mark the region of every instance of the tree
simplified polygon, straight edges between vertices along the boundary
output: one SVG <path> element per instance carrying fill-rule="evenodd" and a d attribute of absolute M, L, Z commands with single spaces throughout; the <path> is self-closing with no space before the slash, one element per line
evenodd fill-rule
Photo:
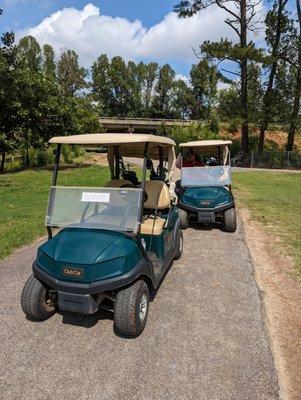
<path fill-rule="evenodd" d="M 92 64 L 92 96 L 94 100 L 98 103 L 98 106 L 102 115 L 112 115 L 112 112 L 110 108 L 111 100 L 111 83 L 109 79 L 109 73 L 110 63 L 108 58 L 104 53 Z"/>
<path fill-rule="evenodd" d="M 169 64 L 165 64 L 160 68 L 157 83 L 155 87 L 155 93 L 153 101 L 153 108 L 154 116 L 164 118 L 170 117 L 171 111 L 170 106 L 171 96 L 171 92 L 173 87 L 173 83 L 175 76 L 175 71 L 171 68 Z"/>
<path fill-rule="evenodd" d="M 143 61 L 136 65 L 133 61 L 129 61 L 127 66 L 128 74 L 129 91 L 129 95 L 128 99 L 129 107 L 128 115 L 134 117 L 141 117 L 143 113 L 143 94 L 145 90 L 145 81 L 146 69 Z"/>
<path fill-rule="evenodd" d="M 23 69 L 27 69 L 33 72 L 39 72 L 41 68 L 42 59 L 42 55 L 41 48 L 39 44 L 35 38 L 31 36 L 26 36 L 20 39 L 19 43 L 17 47 L 17 58 L 18 66 Z"/>
<path fill-rule="evenodd" d="M 274 82 L 273 95 L 272 101 L 271 116 L 271 121 L 278 124 L 289 127 L 294 100 L 294 90 L 296 83 L 296 74 L 295 67 L 291 65 L 284 61 L 280 60 L 278 64 L 277 70 Z"/>
<path fill-rule="evenodd" d="M 242 125 L 241 150 L 248 154 L 249 146 L 248 117 L 248 59 L 255 60 L 259 57 L 259 53 L 257 52 L 253 43 L 248 41 L 248 30 L 255 30 L 254 22 L 254 18 L 256 14 L 256 6 L 259 4 L 251 0 L 236 0 L 235 7 L 231 7 L 234 1 L 226 0 L 190 0 L 188 1 L 182 1 L 174 8 L 180 17 L 189 17 L 213 5 L 215 5 L 227 12 L 229 17 L 225 19 L 225 23 L 237 34 L 239 42 L 234 44 L 226 39 L 222 39 L 218 43 L 204 42 L 201 48 L 202 53 L 219 62 L 226 60 L 230 60 L 238 63 L 240 70 L 240 102 Z"/>
<path fill-rule="evenodd" d="M 288 133 L 288 137 L 286 147 L 286 151 L 292 151 L 294 143 L 294 139 L 296 130 L 298 125 L 298 120 L 300 107 L 301 87 L 301 7 L 300 0 L 296 0 L 296 6 L 298 21 L 298 34 L 296 35 L 295 46 L 295 50 L 296 60 L 290 61 L 291 65 L 295 66 L 296 72 L 296 80 L 293 106 L 291 114 L 290 124 Z"/>
<path fill-rule="evenodd" d="M 288 30 L 288 20 L 287 15 L 285 12 L 285 7 L 288 0 L 276 0 L 271 10 L 267 14 L 265 21 L 266 25 L 266 42 L 270 49 L 270 58 L 271 62 L 270 67 L 270 71 L 267 86 L 263 98 L 263 106 L 259 140 L 258 147 L 258 153 L 260 154 L 263 149 L 265 132 L 269 123 L 273 101 L 273 87 L 279 61 L 280 57 L 282 35 Z"/>
<path fill-rule="evenodd" d="M 63 52 L 62 52 L 60 60 L 58 62 L 58 81 L 62 89 L 65 94 L 73 95 L 77 92 L 87 87 L 85 79 L 87 75 L 87 71 L 83 67 L 79 67 L 79 63 L 78 56 L 76 52 L 69 49 Z"/>
<path fill-rule="evenodd" d="M 110 108 L 112 115 L 122 117 L 127 116 L 130 109 L 128 101 L 130 92 L 129 79 L 128 69 L 122 57 L 118 56 L 112 58 L 108 72 L 108 77 L 110 84 L 110 89 L 111 93 L 110 98 Z"/>
<path fill-rule="evenodd" d="M 257 123 L 261 118 L 263 98 L 263 92 L 261 74 L 261 65 L 253 62 L 250 62 L 248 66 L 248 105 L 249 121 L 253 123 Z"/>
<path fill-rule="evenodd" d="M 225 120 L 234 119 L 240 117 L 240 109 L 239 111 L 240 103 L 240 96 L 238 88 L 234 85 L 232 85 L 228 88 L 219 90 L 218 108 L 218 112 L 221 118 Z"/>
<path fill-rule="evenodd" d="M 173 118 L 182 119 L 191 118 L 192 110 L 193 106 L 195 106 L 195 100 L 191 88 L 181 79 L 173 81 L 173 85 L 171 97 L 171 109 Z"/>
<path fill-rule="evenodd" d="M 49 79 L 56 79 L 56 71 L 55 54 L 53 49 L 51 45 L 46 44 L 43 46 L 42 57 L 42 70 L 44 75 Z"/>
<path fill-rule="evenodd" d="M 20 119 L 20 104 L 18 100 L 18 88 L 16 82 L 16 47 L 14 43 L 14 34 L 11 32 L 7 32 L 1 37 L 0 56 L 0 146 L 1 156 L 0 173 L 4 172 L 6 153 L 17 146 L 17 140 L 16 136 Z"/>
<path fill-rule="evenodd" d="M 193 109 L 193 118 L 196 119 L 207 118 L 210 114 L 212 107 L 215 103 L 217 99 L 217 94 L 218 72 L 216 66 L 212 65 L 211 66 L 207 60 L 202 60 L 197 64 L 192 66 L 190 73 L 190 81 L 192 88 L 192 93 L 195 98 L 195 102 L 198 107 Z"/>
<path fill-rule="evenodd" d="M 145 89 L 143 99 L 144 116 L 146 117 L 151 115 L 151 109 L 152 99 L 154 91 L 155 82 L 158 74 L 158 64 L 154 62 L 145 65 Z"/>

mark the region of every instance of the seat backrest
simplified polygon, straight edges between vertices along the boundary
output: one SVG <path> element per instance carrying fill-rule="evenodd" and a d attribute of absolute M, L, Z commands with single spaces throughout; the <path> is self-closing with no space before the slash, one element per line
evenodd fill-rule
<path fill-rule="evenodd" d="M 168 187 L 164 182 L 157 180 L 145 181 L 145 191 L 147 195 L 147 198 L 143 206 L 147 209 L 156 209 L 160 210 L 165 209 L 170 207 L 171 202 L 171 198 L 170 193 Z"/>
<path fill-rule="evenodd" d="M 118 188 L 119 188 L 125 185 L 129 185 L 133 186 L 131 182 L 127 180 L 121 179 L 113 179 L 109 181 L 105 184 L 105 187 Z"/>

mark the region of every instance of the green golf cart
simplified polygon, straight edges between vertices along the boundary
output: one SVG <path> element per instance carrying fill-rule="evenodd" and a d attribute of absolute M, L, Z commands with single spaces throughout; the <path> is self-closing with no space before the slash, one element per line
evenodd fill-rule
<path fill-rule="evenodd" d="M 110 304 L 114 313 L 114 324 L 117 332 L 130 336 L 137 336 L 143 331 L 147 318 L 149 306 L 149 290 L 157 288 L 165 272 L 174 260 L 181 257 L 183 240 L 178 212 L 170 193 L 169 186 L 175 163 L 174 142 L 170 139 L 158 136 L 142 134 L 89 134 L 51 138 L 50 143 L 57 144 L 56 159 L 45 222 L 48 233 L 48 240 L 39 247 L 36 259 L 33 264 L 33 273 L 26 282 L 21 295 L 22 309 L 30 320 L 45 320 L 57 311 L 85 314 L 94 314 L 103 303 Z M 56 185 L 59 166 L 59 160 L 62 145 L 80 145 L 88 147 L 106 147 L 111 179 L 102 187 L 64 187 Z M 142 177 L 139 182 L 135 171 L 125 171 L 124 160 L 127 156 L 142 159 Z M 158 161 L 156 171 L 153 166 L 152 159 Z"/>
<path fill-rule="evenodd" d="M 181 170 L 181 180 L 176 182 L 176 193 L 178 197 L 178 203 L 182 229 L 186 229 L 191 218 L 202 224 L 212 224 L 216 222 L 221 222 L 226 232 L 235 232 L 237 226 L 236 217 L 235 204 L 231 188 L 230 146 L 232 142 L 228 140 L 203 140 L 184 143 L 180 144 L 181 152 L 177 161 L 177 165 Z"/>

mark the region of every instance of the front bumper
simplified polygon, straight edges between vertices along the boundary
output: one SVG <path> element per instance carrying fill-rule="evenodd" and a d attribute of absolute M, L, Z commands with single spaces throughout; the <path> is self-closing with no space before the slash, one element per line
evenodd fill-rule
<path fill-rule="evenodd" d="M 34 261 L 32 268 L 34 275 L 42 282 L 54 290 L 72 294 L 89 295 L 97 294 L 113 290 L 127 285 L 134 281 L 137 277 L 141 275 L 145 275 L 151 278 L 147 262 L 143 257 L 138 263 L 132 270 L 125 274 L 112 278 L 94 282 L 88 284 L 86 283 L 80 283 L 74 281 L 70 282 L 59 280 L 45 271 L 41 268 Z"/>
<path fill-rule="evenodd" d="M 145 275 L 150 276 L 147 262 L 143 257 L 132 270 L 126 274 L 116 277 L 86 284 L 82 283 L 61 281 L 52 276 L 41 268 L 34 262 L 32 267 L 34 275 L 42 282 L 57 292 L 58 304 L 58 310 L 80 314 L 94 314 L 98 309 L 101 296 L 96 296 L 96 295 L 116 289 L 118 289 L 132 282 L 140 275 Z"/>
<path fill-rule="evenodd" d="M 226 204 L 221 205 L 219 206 L 208 208 L 203 208 L 185 204 L 186 203 L 181 202 L 181 199 L 178 203 L 178 206 L 184 210 L 186 210 L 186 211 L 198 214 L 201 213 L 212 213 L 217 214 L 215 213 L 223 212 L 235 206 L 234 200 L 232 199 L 231 201 Z"/>

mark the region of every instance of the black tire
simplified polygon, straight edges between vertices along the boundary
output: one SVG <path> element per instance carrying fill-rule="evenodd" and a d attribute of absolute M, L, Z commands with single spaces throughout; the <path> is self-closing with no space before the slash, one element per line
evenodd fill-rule
<path fill-rule="evenodd" d="M 181 229 L 180 228 L 177 235 L 176 244 L 176 250 L 174 258 L 174 260 L 176 260 L 180 259 L 182 254 L 183 248 L 183 234 Z"/>
<path fill-rule="evenodd" d="M 136 337 L 140 335 L 144 329 L 146 324 L 149 306 L 149 291 L 147 285 L 143 280 L 139 280 L 132 285 L 118 292 L 115 299 L 114 316 L 114 322 L 116 331 L 123 335 Z M 144 299 L 146 307 L 143 319 L 141 313 L 140 315 L 142 299 Z"/>
<path fill-rule="evenodd" d="M 189 219 L 187 211 L 184 210 L 180 208 L 178 209 L 179 215 L 179 216 L 181 223 L 181 228 L 184 230 L 188 228 Z"/>
<path fill-rule="evenodd" d="M 21 306 L 23 311 L 29 319 L 39 321 L 45 320 L 51 316 L 55 313 L 55 306 L 47 304 L 47 291 L 44 285 L 33 275 L 31 275 L 25 284 L 22 291 L 21 298 Z"/>
<path fill-rule="evenodd" d="M 235 232 L 237 228 L 236 213 L 236 212 L 235 208 L 230 208 L 224 212 L 224 227 L 225 231 L 230 232 Z"/>

